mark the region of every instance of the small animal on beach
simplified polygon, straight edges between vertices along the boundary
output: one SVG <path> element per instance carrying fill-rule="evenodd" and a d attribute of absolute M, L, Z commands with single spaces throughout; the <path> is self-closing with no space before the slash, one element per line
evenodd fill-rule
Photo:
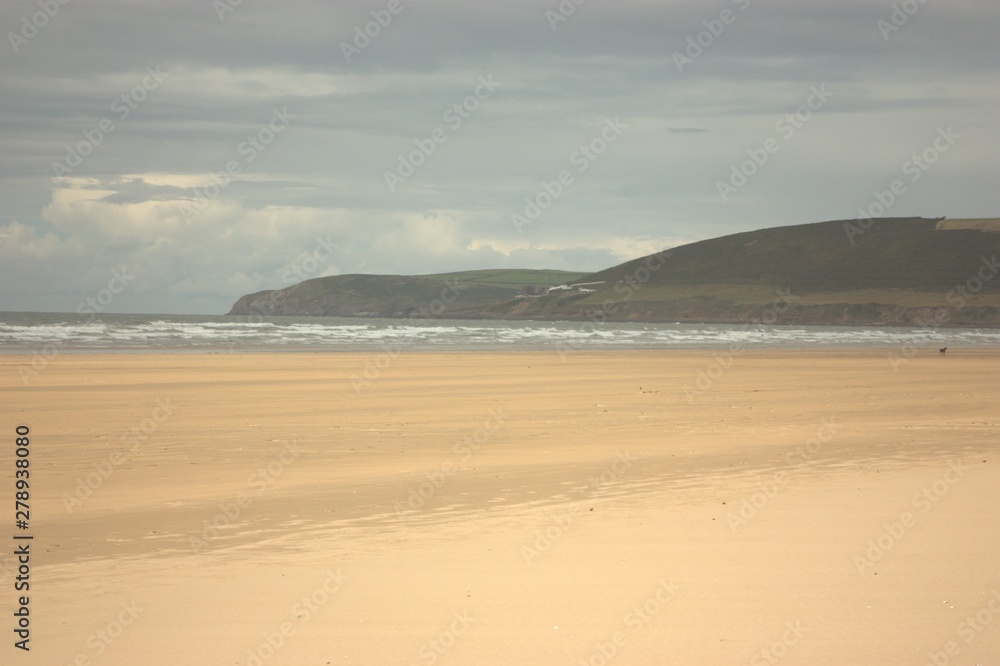
<path fill-rule="evenodd" d="M 939 349 L 939 355 L 945 355 L 948 348 L 946 347 Z"/>

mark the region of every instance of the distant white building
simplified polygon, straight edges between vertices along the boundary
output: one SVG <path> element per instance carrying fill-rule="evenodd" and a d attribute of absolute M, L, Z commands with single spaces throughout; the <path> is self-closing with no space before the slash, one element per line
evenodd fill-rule
<path fill-rule="evenodd" d="M 578 283 L 567 285 L 560 285 L 548 288 L 546 293 L 550 293 L 560 291 L 575 291 L 579 293 L 593 293 L 596 289 L 585 289 L 584 287 L 595 285 L 604 284 L 606 281 L 595 281 L 597 282 Z"/>

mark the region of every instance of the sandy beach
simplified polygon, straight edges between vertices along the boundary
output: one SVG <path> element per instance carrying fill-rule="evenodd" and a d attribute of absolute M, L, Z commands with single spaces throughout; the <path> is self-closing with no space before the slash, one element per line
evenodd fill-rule
<path fill-rule="evenodd" d="M 26 424 L 31 436 L 31 652 L 4 647 L 4 662 L 55 665 L 464 664 L 1000 664 L 1000 483 L 1000 352 L 955 349 L 944 358 L 931 349 L 905 358 L 890 350 L 800 351 L 523 352 L 511 353 L 62 354 L 31 370 L 30 356 L 2 356 L 3 495 L 10 521 L 0 564 L 3 634 L 14 643 L 14 428 Z"/>

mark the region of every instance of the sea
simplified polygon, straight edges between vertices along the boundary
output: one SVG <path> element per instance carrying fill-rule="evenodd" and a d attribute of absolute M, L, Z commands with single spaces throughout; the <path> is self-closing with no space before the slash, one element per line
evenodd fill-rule
<path fill-rule="evenodd" d="M 394 351 L 540 350 L 569 351 L 625 349 L 900 347 L 937 348 L 945 346 L 971 348 L 1000 348 L 1000 329 L 719 324 L 448 320 L 419 320 L 316 317 L 200 315 L 97 314 L 0 312 L 0 353 L 19 354 L 160 352 L 240 353 L 282 351 L 338 352 L 380 349 Z"/>

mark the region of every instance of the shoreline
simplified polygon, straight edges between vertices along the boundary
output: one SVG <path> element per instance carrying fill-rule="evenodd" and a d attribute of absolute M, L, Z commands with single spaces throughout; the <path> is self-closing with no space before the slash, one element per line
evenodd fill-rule
<path fill-rule="evenodd" d="M 170 355 L 239 356 L 290 355 L 366 355 L 385 353 L 393 355 L 448 354 L 549 354 L 568 357 L 591 354 L 648 354 L 676 353 L 681 354 L 731 352 L 735 349 L 741 355 L 774 353 L 813 354 L 888 353 L 910 345 L 903 343 L 888 343 L 877 345 L 862 343 L 846 344 L 801 345 L 750 344 L 742 345 L 674 345 L 657 347 L 621 345 L 562 350 L 549 346 L 526 346 L 514 348 L 499 348 L 495 346 L 472 347 L 440 345 L 416 347 L 397 345 L 400 349 L 388 351 L 389 344 L 354 345 L 337 348 L 293 347 L 276 349 L 272 346 L 255 349 L 242 348 L 235 351 L 224 349 L 175 347 L 167 348 L 145 348 L 113 347 L 97 349 L 91 348 L 58 347 L 58 352 L 47 354 L 38 350 L 15 350 L 0 348 L 0 358 L 23 358 L 29 356 L 43 356 L 51 358 L 63 355 L 73 356 Z M 967 355 L 971 353 L 993 354 L 1000 353 L 1000 345 L 983 345 L 953 346 L 949 343 L 947 355 Z M 938 354 L 939 348 L 934 345 L 917 348 L 918 355 Z"/>
<path fill-rule="evenodd" d="M 30 311 L 0 311 L 0 320 L 6 316 L 53 316 L 89 319 L 108 317 L 170 318 L 187 319 L 206 318 L 247 323 L 251 320 L 262 321 L 275 320 L 309 320 L 315 323 L 330 322 L 418 322 L 423 325 L 450 322 L 472 322 L 510 324 L 577 324 L 586 323 L 592 325 L 616 324 L 632 326 L 655 325 L 748 327 L 765 325 L 769 327 L 796 327 L 876 329 L 952 329 L 957 330 L 980 329 L 1000 331 L 1000 325 L 968 323 L 958 323 L 951 325 L 922 325 L 918 322 L 878 322 L 874 321 L 844 322 L 839 319 L 826 322 L 800 321 L 777 321 L 767 324 L 755 320 L 737 319 L 647 320 L 582 317 L 562 319 L 512 318 L 447 316 L 405 317 L 375 317 L 339 315 L 278 315 L 217 313 L 201 314 L 177 313 L 153 313 Z M 931 309 L 949 310 L 956 308 L 943 306 L 931 306 Z"/>
<path fill-rule="evenodd" d="M 434 321 L 290 318 L 242 322 L 229 317 L 152 317 L 131 315 L 110 315 L 68 321 L 62 315 L 0 316 L 0 354 L 27 355 L 37 358 L 59 354 L 205 354 L 318 353 L 424 353 L 453 352 L 476 353 L 499 351 L 573 353 L 584 351 L 635 351 L 771 349 L 786 350 L 919 349 L 1000 348 L 1000 329 L 964 328 L 927 328 L 781 325 L 764 328 L 710 324 L 601 324 L 573 323 Z"/>

